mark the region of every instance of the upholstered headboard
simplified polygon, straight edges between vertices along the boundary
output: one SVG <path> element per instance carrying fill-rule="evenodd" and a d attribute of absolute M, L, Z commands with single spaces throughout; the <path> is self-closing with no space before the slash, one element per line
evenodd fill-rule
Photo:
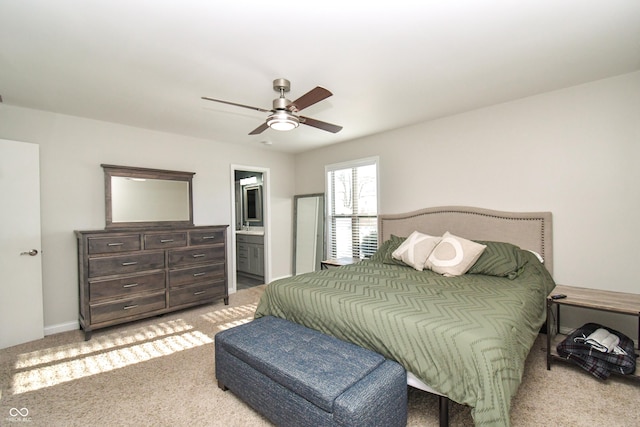
<path fill-rule="evenodd" d="M 458 206 L 428 208 L 401 214 L 387 214 L 378 216 L 378 231 L 380 238 L 380 243 L 389 239 L 392 234 L 401 237 L 406 237 L 414 231 L 432 235 L 441 235 L 448 231 L 455 235 L 473 240 L 484 240 L 506 242 L 514 244 L 523 249 L 535 251 L 543 257 L 545 266 L 549 272 L 553 275 L 552 216 L 551 212 L 506 212 L 472 207 Z"/>

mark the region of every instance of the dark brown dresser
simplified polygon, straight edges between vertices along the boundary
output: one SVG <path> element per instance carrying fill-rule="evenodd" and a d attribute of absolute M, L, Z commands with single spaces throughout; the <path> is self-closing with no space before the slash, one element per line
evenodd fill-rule
<path fill-rule="evenodd" d="M 79 321 L 88 341 L 93 330 L 162 314 L 193 306 L 210 303 L 223 297 L 225 305 L 229 303 L 226 255 L 226 237 L 227 225 L 137 229 L 115 229 L 75 232 L 78 241 L 79 295 Z"/>

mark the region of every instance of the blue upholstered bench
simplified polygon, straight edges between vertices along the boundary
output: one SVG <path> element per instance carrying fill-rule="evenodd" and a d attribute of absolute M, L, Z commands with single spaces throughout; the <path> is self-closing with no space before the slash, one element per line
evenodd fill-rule
<path fill-rule="evenodd" d="M 267 316 L 219 333 L 215 337 L 216 376 L 220 387 L 224 390 L 228 389 L 274 423 L 281 426 L 367 426 L 405 426 L 407 421 L 407 393 L 406 372 L 400 365 L 374 352 L 279 318 Z"/>

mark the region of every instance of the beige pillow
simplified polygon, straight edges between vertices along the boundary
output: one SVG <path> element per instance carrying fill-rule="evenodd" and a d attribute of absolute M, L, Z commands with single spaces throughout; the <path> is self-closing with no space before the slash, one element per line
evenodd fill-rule
<path fill-rule="evenodd" d="M 415 231 L 391 254 L 393 258 L 401 261 L 419 271 L 423 270 L 425 266 L 425 262 L 430 254 L 436 246 L 440 240 L 440 237 L 435 237 Z"/>
<path fill-rule="evenodd" d="M 479 258 L 486 246 L 451 234 L 452 233 L 446 232 L 438 244 L 428 257 L 425 267 L 445 276 L 451 277 L 461 275 L 467 272 Z"/>

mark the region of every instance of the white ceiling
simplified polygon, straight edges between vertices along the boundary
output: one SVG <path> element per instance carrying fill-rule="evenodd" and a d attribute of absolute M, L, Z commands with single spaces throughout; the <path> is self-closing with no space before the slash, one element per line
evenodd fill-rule
<path fill-rule="evenodd" d="M 43 110 L 249 146 L 268 141 L 272 150 L 299 152 L 469 110 L 629 72 L 640 70 L 640 0 L 503 0 L 341 1 L 187 0 L 0 0 L 0 91 L 4 104 Z M 265 120 L 265 113 L 201 100 L 201 95 L 268 109 L 278 94 L 272 90 L 272 81 L 283 76 L 293 83 L 288 98 L 293 100 L 319 84 L 335 95 L 302 111 L 302 115 L 345 126 L 337 135 L 304 125 L 287 133 L 269 129 L 256 137 L 247 134 Z"/>

